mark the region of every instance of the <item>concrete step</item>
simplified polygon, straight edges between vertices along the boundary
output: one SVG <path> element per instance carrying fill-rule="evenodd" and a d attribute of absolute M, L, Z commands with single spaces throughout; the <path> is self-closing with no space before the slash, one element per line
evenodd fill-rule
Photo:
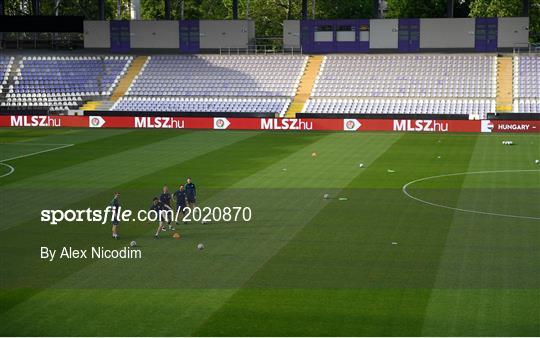
<path fill-rule="evenodd" d="M 124 96 L 134 79 L 140 72 L 142 68 L 148 59 L 148 56 L 137 56 L 132 62 L 128 70 L 124 76 L 120 81 L 112 94 L 110 99 L 114 102 L 123 96 Z"/>
<path fill-rule="evenodd" d="M 295 96 L 293 100 L 286 113 L 286 117 L 290 118 L 294 118 L 297 113 L 301 112 L 306 102 L 309 98 L 312 90 L 314 86 L 315 81 L 319 73 L 322 62 L 325 57 L 318 55 L 316 56 L 309 56 L 307 64 L 301 79 Z"/>
<path fill-rule="evenodd" d="M 496 107 L 496 111 L 504 112 L 508 111 L 512 111 L 513 93 L 513 61 L 512 57 L 498 57 L 497 64 L 497 78 Z"/>

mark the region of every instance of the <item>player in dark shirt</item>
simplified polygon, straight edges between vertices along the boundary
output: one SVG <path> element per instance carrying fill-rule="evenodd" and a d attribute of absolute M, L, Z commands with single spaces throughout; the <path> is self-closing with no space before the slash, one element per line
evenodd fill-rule
<path fill-rule="evenodd" d="M 168 190 L 168 186 L 164 185 L 166 186 L 163 186 L 163 190 L 159 198 L 160 202 L 161 202 L 170 206 L 171 202 L 171 195 Z"/>
<path fill-rule="evenodd" d="M 188 177 L 185 186 L 186 197 L 189 208 L 193 208 L 195 206 L 196 200 L 196 188 L 190 177 Z"/>
<path fill-rule="evenodd" d="M 119 221 L 119 216 L 118 214 L 120 206 L 119 201 L 120 192 L 115 192 L 113 198 L 109 204 L 110 207 L 112 207 L 112 237 L 115 239 L 119 239 L 118 231 Z"/>
<path fill-rule="evenodd" d="M 159 198 L 159 200 L 163 205 L 168 207 L 168 209 L 172 210 L 171 203 L 171 199 L 172 197 L 168 190 L 168 186 L 164 186 L 161 194 Z M 171 224 L 172 218 L 167 215 L 166 219 L 169 230 L 175 230 L 172 226 Z M 165 227 L 163 227 L 164 232 L 165 231 Z"/>
<path fill-rule="evenodd" d="M 180 216 L 180 214 L 182 215 L 182 219 L 185 217 L 184 210 L 186 207 L 186 194 L 185 189 L 183 185 L 180 185 L 179 189 L 175 191 L 173 195 L 173 199 L 176 201 L 177 209 L 176 220 L 176 224 L 179 225 L 178 220 Z M 185 221 L 184 224 L 186 223 Z"/>
<path fill-rule="evenodd" d="M 157 239 L 159 238 L 159 234 L 161 230 L 163 230 L 165 226 L 165 222 L 161 219 L 162 211 L 166 211 L 171 209 L 166 204 L 162 203 L 158 197 L 154 197 L 152 203 L 152 204 L 149 210 L 154 211 L 157 213 L 158 217 L 158 224 L 159 224 L 154 237 Z"/>
<path fill-rule="evenodd" d="M 200 209 L 196 207 L 196 200 L 197 196 L 196 187 L 194 183 L 192 181 L 190 177 L 187 178 L 187 182 L 185 185 L 186 197 L 188 206 L 194 214 L 197 210 L 198 212 L 202 211 Z M 204 220 L 203 219 L 200 223 L 205 224 Z"/>

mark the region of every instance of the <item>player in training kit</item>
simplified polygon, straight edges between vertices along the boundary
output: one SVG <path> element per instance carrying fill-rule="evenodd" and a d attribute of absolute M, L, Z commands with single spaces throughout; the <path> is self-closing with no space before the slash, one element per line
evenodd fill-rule
<path fill-rule="evenodd" d="M 154 238 L 158 240 L 160 231 L 163 229 L 165 223 L 160 216 L 162 211 L 165 210 L 165 205 L 157 198 L 159 197 L 154 197 L 152 203 L 152 204 L 149 210 L 154 211 L 158 214 L 159 218 L 158 219 L 158 227 L 155 234 Z"/>
<path fill-rule="evenodd" d="M 194 215 L 196 211 L 200 211 L 200 209 L 196 208 L 196 188 L 190 177 L 187 178 L 187 182 L 185 185 L 186 196 L 187 202 L 189 209 L 192 209 L 191 210 Z M 204 224 L 204 221 L 201 222 Z"/>
<path fill-rule="evenodd" d="M 183 185 L 180 185 L 179 189 L 175 191 L 174 195 L 173 193 L 173 198 L 176 202 L 177 208 L 176 221 L 177 226 L 178 224 L 178 217 L 182 214 L 182 220 L 185 216 L 184 212 L 184 208 L 186 208 L 186 194 L 185 189 Z M 184 220 L 184 224 L 186 223 Z"/>
<path fill-rule="evenodd" d="M 166 209 L 172 210 L 171 203 L 171 199 L 172 197 L 168 190 L 168 186 L 164 186 L 161 194 L 159 198 L 160 201 Z M 172 226 L 171 224 L 172 218 L 167 215 L 166 219 L 169 230 L 175 230 Z M 164 232 L 165 231 L 165 227 L 163 227 Z"/>
<path fill-rule="evenodd" d="M 194 182 L 193 184 L 191 178 L 187 177 L 187 182 L 184 187 L 185 189 L 187 202 L 189 208 L 193 208 L 195 206 L 196 200 L 196 188 Z"/>
<path fill-rule="evenodd" d="M 119 221 L 119 216 L 118 214 L 120 206 L 119 199 L 120 194 L 119 192 L 115 192 L 113 198 L 109 204 L 110 207 L 112 207 L 112 237 L 115 239 L 119 239 L 118 231 Z"/>

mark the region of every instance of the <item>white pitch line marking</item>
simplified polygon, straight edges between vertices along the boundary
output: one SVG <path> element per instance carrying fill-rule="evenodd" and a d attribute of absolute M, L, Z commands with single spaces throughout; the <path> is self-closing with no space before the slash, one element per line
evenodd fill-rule
<path fill-rule="evenodd" d="M 0 175 L 0 178 L 2 178 L 12 174 L 15 170 L 16 169 L 12 166 L 8 164 L 4 163 L 5 162 L 13 160 L 27 157 L 52 151 L 61 149 L 73 146 L 75 144 L 48 144 L 40 143 L 42 144 L 34 143 L 26 143 L 24 144 L 37 145 L 59 145 L 59 146 L 52 148 L 27 154 L 17 156 L 5 159 L 0 160 L 0 165 L 8 167 L 11 170 L 7 173 L 2 175 Z M 11 143 L 1 143 L 4 144 L 13 144 Z M 20 145 L 25 143 L 16 143 Z"/>
<path fill-rule="evenodd" d="M 525 219 L 540 220 L 540 217 L 526 216 L 504 214 L 487 212 L 475 210 L 459 208 L 449 206 L 435 203 L 421 199 L 410 194 L 407 190 L 408 187 L 413 184 L 418 182 L 445 177 L 465 175 L 485 174 L 494 173 L 517 172 L 539 172 L 540 170 L 536 169 L 524 169 L 522 170 L 502 170 L 488 171 L 466 172 L 439 175 L 427 177 L 422 178 L 411 181 L 405 184 L 402 188 L 402 192 L 408 197 L 419 202 L 432 206 L 468 213 L 472 213 L 495 216 Z"/>
<path fill-rule="evenodd" d="M 0 175 L 0 178 L 7 176 L 8 176 L 14 172 L 15 170 L 16 169 L 12 166 L 8 164 L 2 163 L 0 161 L 0 165 L 8 167 L 10 171 L 2 175 Z"/>
<path fill-rule="evenodd" d="M 0 163 L 10 161 L 16 159 L 24 158 L 27 157 L 39 154 L 48 152 L 65 148 L 73 146 L 75 144 L 64 144 L 64 145 L 48 149 L 28 154 L 21 155 L 6 159 L 4 159 L 0 160 Z"/>
<path fill-rule="evenodd" d="M 55 146 L 60 146 L 67 145 L 69 144 L 61 143 L 41 143 L 23 142 L 3 142 L 5 143 L 0 143 L 0 145 L 36 145 Z"/>

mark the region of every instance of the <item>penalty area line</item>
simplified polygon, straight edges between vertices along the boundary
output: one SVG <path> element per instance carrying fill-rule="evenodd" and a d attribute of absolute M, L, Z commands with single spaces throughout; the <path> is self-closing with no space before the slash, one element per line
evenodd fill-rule
<path fill-rule="evenodd" d="M 0 165 L 4 166 L 9 168 L 9 172 L 5 174 L 0 175 L 0 178 L 2 178 L 12 174 L 15 170 L 15 168 L 14 167 L 10 165 L 5 163 L 5 162 L 17 159 L 24 158 L 36 155 L 53 151 L 73 146 L 75 144 L 62 144 L 62 145 L 52 148 L 27 154 L 20 155 L 5 159 L 0 160 Z M 33 143 L 36 145 L 44 145 L 46 144 L 41 144 Z M 3 143 L 6 144 L 10 144 L 8 143 Z M 33 144 L 31 143 L 26 143 L 29 144 Z"/>
<path fill-rule="evenodd" d="M 4 143 L 0 143 L 0 145 L 32 145 L 55 146 L 65 146 L 69 144 L 64 143 L 43 143 L 25 142 L 2 142 Z"/>
<path fill-rule="evenodd" d="M 4 159 L 0 160 L 0 164 L 1 163 L 13 160 L 27 157 L 52 151 L 61 149 L 73 146 L 75 144 L 65 144 L 60 146 L 44 150 L 31 153 L 17 156 L 6 159 Z"/>

